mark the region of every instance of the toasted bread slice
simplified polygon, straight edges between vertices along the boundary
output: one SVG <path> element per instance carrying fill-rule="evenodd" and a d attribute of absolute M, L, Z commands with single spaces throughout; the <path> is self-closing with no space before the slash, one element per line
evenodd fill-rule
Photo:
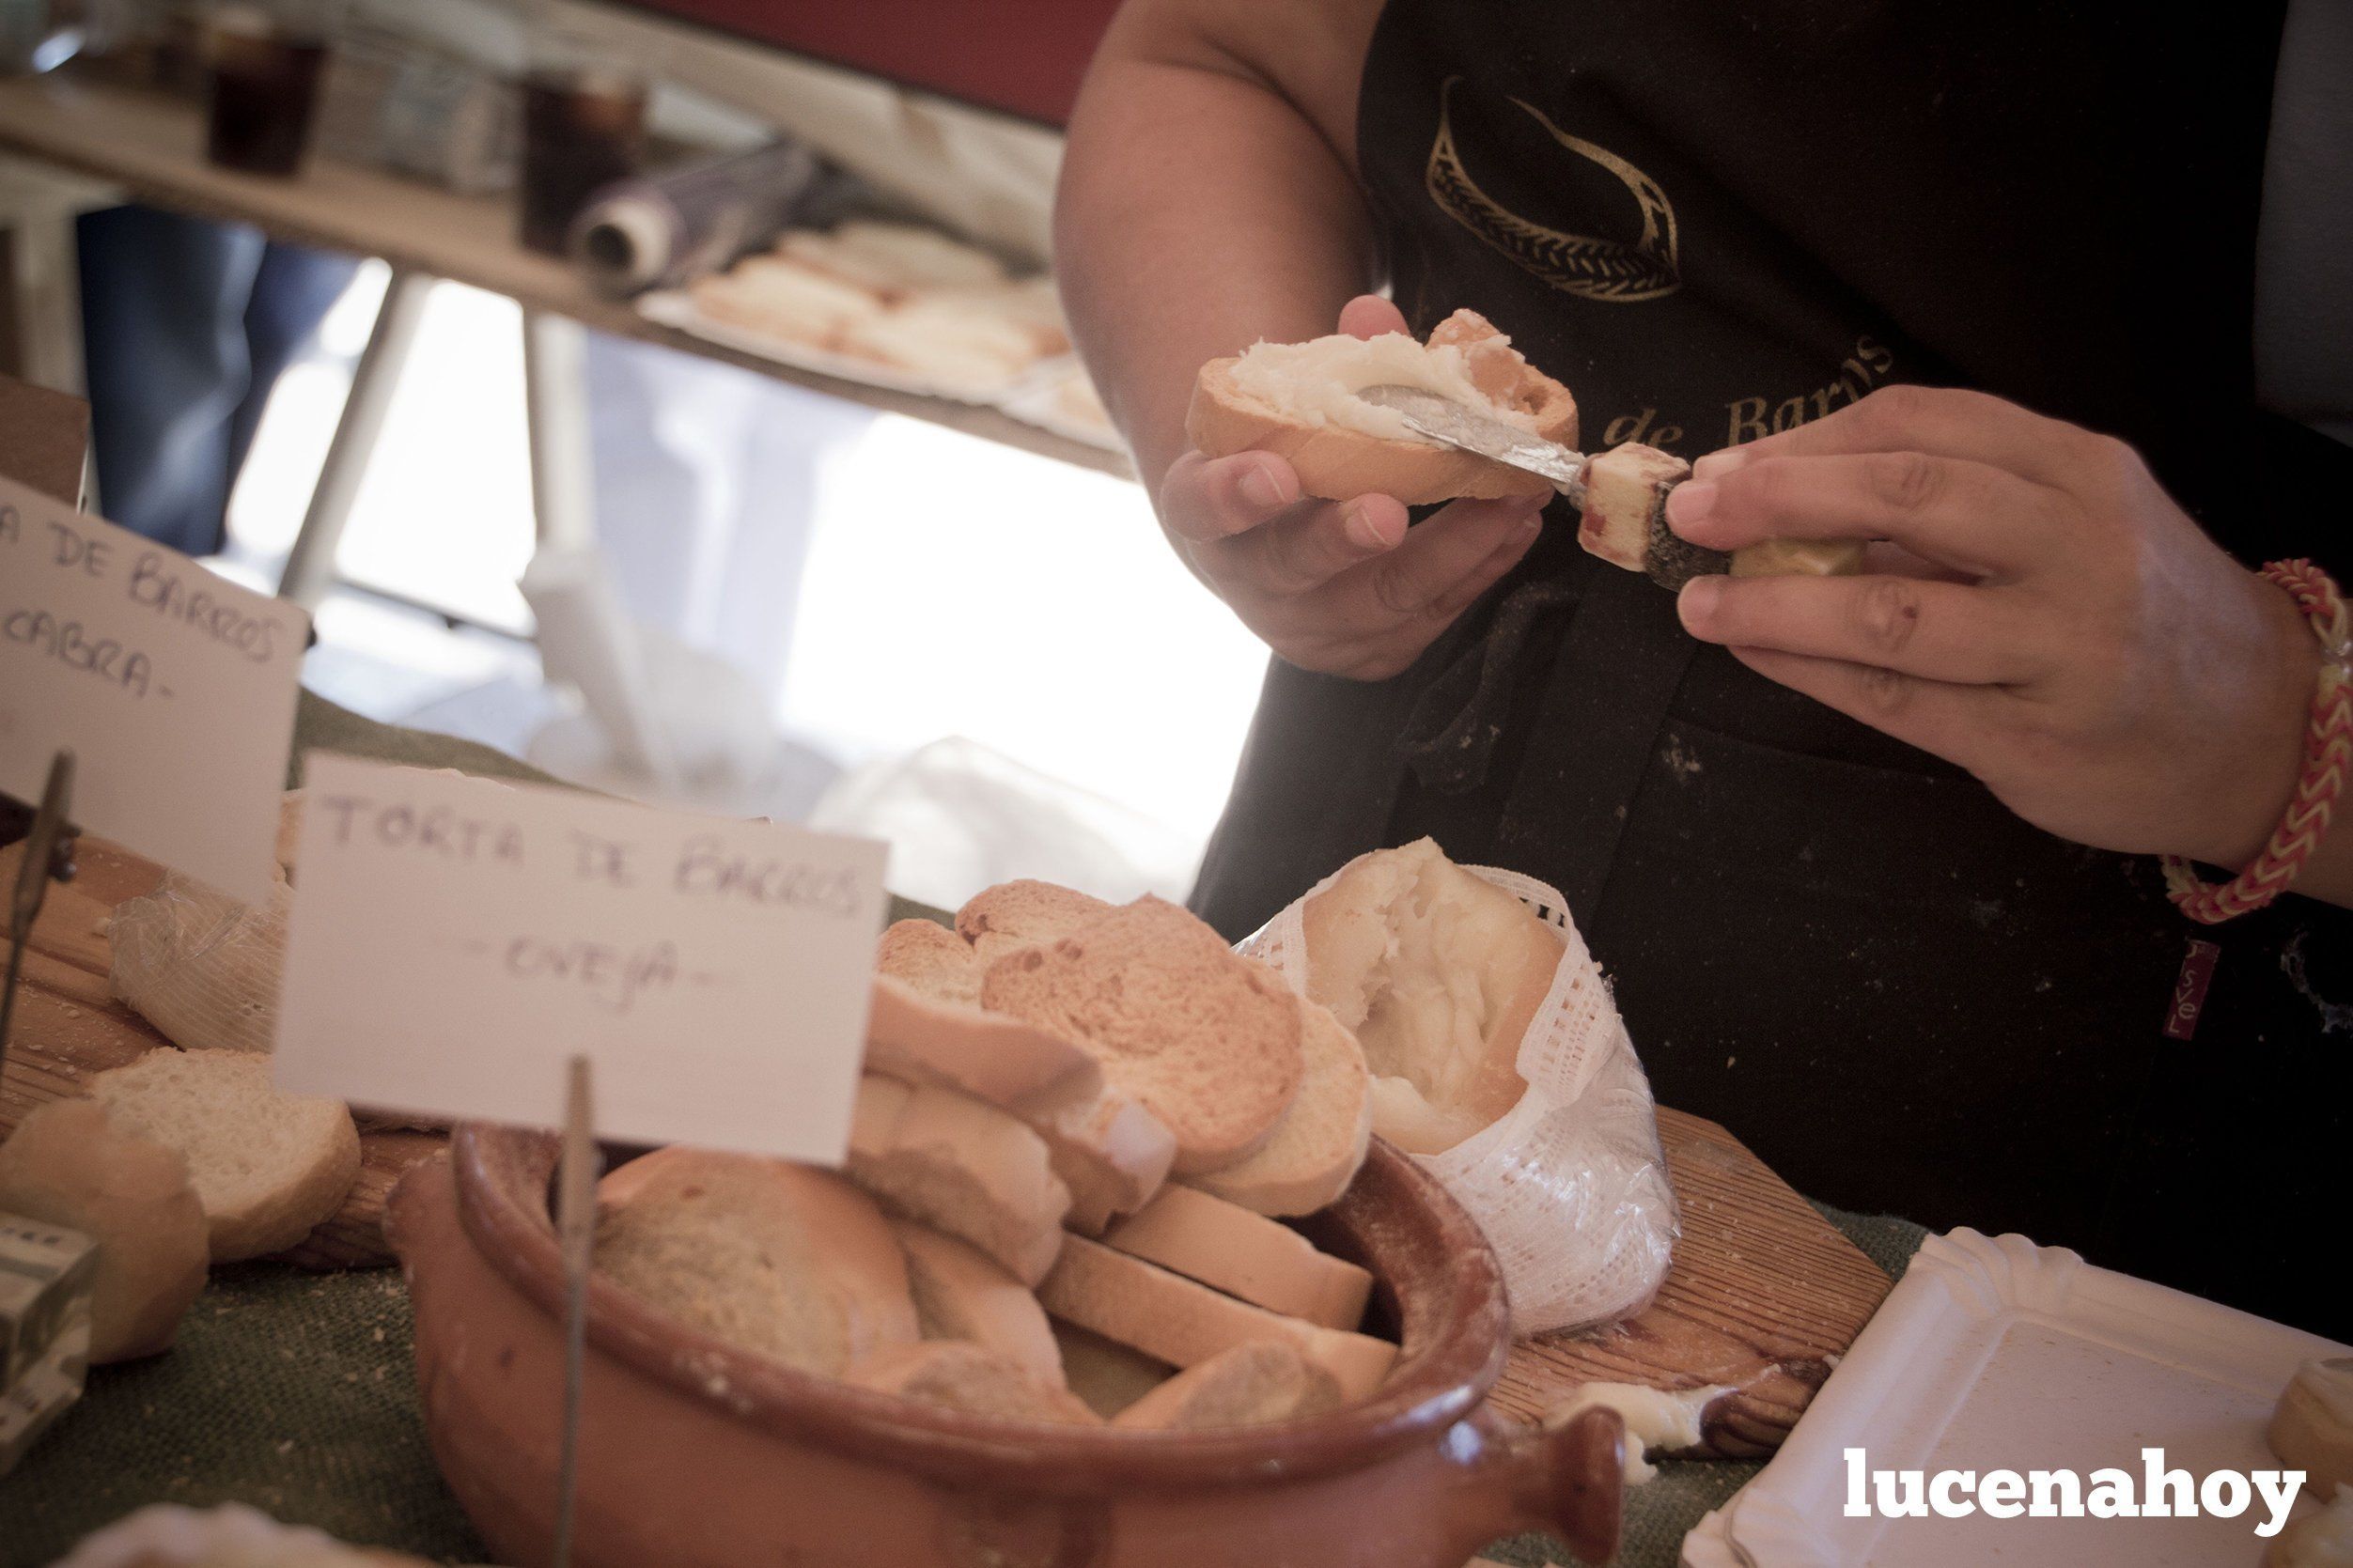
<path fill-rule="evenodd" d="M 617 1284 L 692 1328 L 801 1370 L 837 1376 L 854 1360 L 917 1338 L 917 1318 L 898 1242 L 874 1201 L 839 1176 L 783 1161 L 716 1152 L 669 1147 L 621 1165 L 601 1181 L 594 1266 Z"/>
<path fill-rule="evenodd" d="M 1070 1203 L 1067 1187 L 1053 1173 L 1046 1143 L 1029 1127 L 999 1109 L 957 1092 L 931 1085 L 910 1085 L 880 1075 L 867 1073 L 860 1085 L 847 1168 L 849 1176 L 896 1212 L 967 1240 L 1026 1284 L 1034 1284 L 1052 1266 L 1063 1240 L 1062 1222 Z"/>
<path fill-rule="evenodd" d="M 849 1369 L 843 1379 L 853 1385 L 961 1412 L 1009 1420 L 1098 1426 L 1102 1421 L 1088 1405 L 1064 1389 L 1039 1380 L 1017 1362 L 974 1343 L 941 1341 L 895 1347 L 867 1358 Z"/>
<path fill-rule="evenodd" d="M 1339 1383 L 1330 1371 L 1307 1358 L 1296 1346 L 1277 1340 L 1240 1343 L 1183 1372 L 1142 1396 L 1114 1418 L 1113 1424 L 1125 1429 L 1214 1429 L 1262 1424 L 1317 1414 L 1338 1407 L 1343 1399 Z"/>
<path fill-rule="evenodd" d="M 1049 1318 L 1064 1365 L 1067 1386 L 1107 1421 L 1114 1418 L 1153 1389 L 1168 1381 L 1176 1370 L 1167 1363 L 1064 1320 Z"/>
<path fill-rule="evenodd" d="M 1179 1368 L 1195 1366 L 1239 1344 L 1269 1339 L 1286 1342 L 1333 1375 L 1347 1400 L 1364 1398 L 1377 1389 L 1395 1361 L 1397 1345 L 1364 1334 L 1331 1329 L 1250 1305 L 1162 1268 L 1083 1237 L 1070 1236 L 1056 1265 L 1038 1289 L 1039 1300 L 1050 1313 Z"/>
<path fill-rule="evenodd" d="M 898 979 L 927 999 L 943 1004 L 975 1009 L 979 1008 L 982 969 L 970 945 L 955 930 L 932 921 L 912 919 L 896 922 L 886 927 L 878 941 L 875 963 L 878 972 Z"/>
<path fill-rule="evenodd" d="M 1373 1120 L 1372 1082 L 1361 1047 L 1327 1008 L 1301 998 L 1303 1079 L 1298 1095 L 1266 1144 L 1239 1163 L 1192 1178 L 1202 1189 L 1264 1215 L 1297 1216 L 1317 1212 L 1336 1200 L 1348 1187 L 1366 1155 Z"/>
<path fill-rule="evenodd" d="M 1142 1102 L 1125 1091 L 1107 1083 L 1093 1099 L 1032 1121 L 1047 1142 L 1054 1170 L 1071 1190 L 1071 1204 L 1065 1226 L 1089 1235 L 1099 1234 L 1116 1216 L 1135 1212 L 1161 1188 L 1176 1155 L 1174 1134 Z"/>
<path fill-rule="evenodd" d="M 191 1182 L 207 1219 L 211 1258 L 217 1264 L 260 1256 L 293 1247 L 339 1208 L 358 1178 L 362 1156 L 356 1129 L 347 1107 L 335 1099 L 284 1094 L 271 1082 L 268 1058 L 236 1051 L 157 1048 L 132 1063 L 99 1074 L 90 1082 L 91 1096 L 103 1105 L 114 1126 L 178 1150 L 187 1161 Z"/>
<path fill-rule="evenodd" d="M 1438 326 L 1426 345 L 1399 333 L 1362 340 L 1342 333 L 1299 344 L 1257 344 L 1241 355 L 1211 360 L 1199 372 L 1186 425 L 1195 447 L 1213 458 L 1254 449 L 1276 453 L 1290 461 L 1306 495 L 1338 499 L 1382 492 L 1411 505 L 1464 497 L 1550 496 L 1552 487 L 1542 477 L 1414 436 L 1398 414 L 1355 396 L 1363 386 L 1407 384 L 1453 398 L 1538 437 L 1574 447 L 1578 431 L 1576 405 L 1567 389 L 1528 365 L 1484 318 L 1464 309 Z"/>
<path fill-rule="evenodd" d="M 1065 1384 L 1060 1354 L 1045 1314 L 1027 1286 L 968 1243 L 926 1225 L 898 1219 L 893 1225 L 903 1251 L 922 1337 L 927 1340 L 971 1341 L 1015 1362 L 1040 1381 L 1058 1388 Z"/>
<path fill-rule="evenodd" d="M 1277 1221 L 1186 1186 L 1171 1184 L 1139 1212 L 1114 1224 L 1103 1235 L 1103 1245 L 1158 1265 L 1257 1306 L 1331 1328 L 1354 1329 L 1362 1323 L 1372 1277 L 1361 1266 L 1320 1251 L 1304 1236 Z"/>
<path fill-rule="evenodd" d="M 956 919 L 957 933 L 971 944 L 983 970 L 1010 952 L 1028 947 L 1045 945 L 1074 933 L 1087 923 L 1112 911 L 1116 906 L 1059 885 L 1033 879 L 1019 879 L 983 890 L 960 908 Z"/>
<path fill-rule="evenodd" d="M 875 976 L 866 1030 L 867 1069 L 909 1080 L 952 1088 L 1028 1118 L 1046 1118 L 1067 1108 L 1089 1104 L 1102 1088 L 1102 1072 L 1093 1055 L 1073 1042 L 1017 1018 L 936 999 L 889 972 Z"/>
<path fill-rule="evenodd" d="M 1301 1011 L 1278 976 L 1233 953 L 1211 929 L 1180 908 L 1149 895 L 1087 922 L 1075 935 L 1007 954 L 990 966 L 983 984 L 984 1006 L 1019 1017 L 1088 1048 L 1110 1081 L 1137 1097 L 1172 1132 L 1176 1147 L 1174 1169 L 1180 1173 L 1217 1170 L 1245 1157 L 1268 1141 L 1297 1093 L 1303 1074 Z"/>

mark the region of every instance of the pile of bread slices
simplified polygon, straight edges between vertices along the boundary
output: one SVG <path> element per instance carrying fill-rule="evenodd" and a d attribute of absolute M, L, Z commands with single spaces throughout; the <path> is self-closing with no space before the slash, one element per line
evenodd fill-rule
<path fill-rule="evenodd" d="M 1181 908 L 1150 896 L 1120 907 L 1040 882 L 1014 882 L 982 893 L 947 926 L 903 921 L 880 940 L 865 1075 L 845 1172 L 686 1148 L 664 1149 L 618 1167 L 601 1183 L 595 1265 L 613 1281 L 689 1327 L 799 1368 L 932 1404 L 997 1417 L 1146 1428 L 1228 1427 L 1309 1415 L 1372 1393 L 1389 1372 L 1398 1347 L 1360 1330 L 1372 1281 L 1362 1267 L 1321 1251 L 1277 1217 L 1310 1214 L 1342 1194 L 1365 1156 L 1374 1102 L 1364 1055 L 1348 1030 Z"/>

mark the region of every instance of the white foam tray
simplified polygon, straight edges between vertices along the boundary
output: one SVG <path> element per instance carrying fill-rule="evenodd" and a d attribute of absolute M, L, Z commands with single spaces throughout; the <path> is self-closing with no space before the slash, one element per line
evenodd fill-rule
<path fill-rule="evenodd" d="M 2267 1512 L 2260 1503 L 2242 1516 L 2148 1519 L 1940 1517 L 1845 1518 L 1847 1447 L 1864 1448 L 1871 1469 L 2072 1469 L 2083 1476 L 2109 1466 L 2141 1477 L 2143 1447 L 2164 1448 L 2167 1466 L 2202 1477 L 2211 1470 L 2281 1468 L 2262 1436 L 2280 1392 L 2304 1359 L 2349 1353 L 2332 1342 L 2164 1287 L 2087 1265 L 2078 1254 L 2010 1234 L 1993 1238 L 1965 1228 L 1928 1240 L 1770 1464 L 1685 1540 L 1685 1568 L 1927 1568 L 2000 1563 L 2005 1568 L 2140 1568 L 2218 1563 L 2254 1568 L 2266 1544 L 2252 1532 Z"/>

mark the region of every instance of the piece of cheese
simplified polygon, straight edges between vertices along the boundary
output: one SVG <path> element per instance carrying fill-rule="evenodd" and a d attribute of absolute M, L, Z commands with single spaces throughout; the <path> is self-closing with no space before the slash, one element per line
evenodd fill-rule
<path fill-rule="evenodd" d="M 2283 1391 L 2267 1432 L 2269 1446 L 2282 1461 L 2307 1473 L 2307 1491 L 2314 1497 L 2326 1497 L 2339 1486 L 2353 1487 L 2353 1357 L 2305 1361 Z"/>
<path fill-rule="evenodd" d="M 1862 541 L 1779 538 L 1741 548 L 1731 552 L 1730 576 L 1752 577 L 1796 575 L 1844 576 L 1860 574 L 1863 570 L 1865 547 Z"/>
<path fill-rule="evenodd" d="M 1714 1385 L 1673 1392 L 1645 1386 L 1595 1381 L 1581 1387 L 1564 1403 L 1553 1407 L 1545 1417 L 1545 1426 L 1556 1429 L 1585 1410 L 1598 1406 L 1617 1410 L 1625 1425 L 1625 1478 L 1628 1484 L 1644 1484 L 1658 1473 L 1645 1456 L 1650 1452 L 1689 1450 L 1702 1442 L 1704 1411 L 1711 1402 L 1732 1389 L 1728 1385 Z"/>
<path fill-rule="evenodd" d="M 1675 590 L 1691 577 L 1726 571 L 1729 556 L 1686 543 L 1668 527 L 1663 512 L 1667 495 L 1691 474 L 1690 464 L 1677 457 L 1639 442 L 1628 442 L 1589 458 L 1583 474 L 1584 500 L 1578 542 L 1589 552 L 1627 570 L 1643 571 L 1660 585 Z"/>

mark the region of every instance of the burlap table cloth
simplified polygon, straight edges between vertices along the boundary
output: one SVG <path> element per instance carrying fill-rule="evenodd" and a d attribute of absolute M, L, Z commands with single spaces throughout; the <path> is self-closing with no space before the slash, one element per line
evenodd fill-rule
<path fill-rule="evenodd" d="M 174 1501 L 199 1507 L 234 1499 L 346 1538 L 453 1562 L 482 1561 L 485 1551 L 433 1467 L 417 1410 L 409 1302 L 397 1269 L 324 1276 L 259 1263 L 217 1270 L 167 1355 L 93 1372 L 84 1399 L 0 1486 L 0 1568 L 44 1568 L 87 1531 L 150 1501 Z M 302 752 L 315 749 L 507 778 L 543 779 L 525 764 L 479 745 L 374 723 L 305 692 L 298 719 L 294 779 L 299 783 Z M 1629 1493 L 1620 1562 L 1629 1568 L 1673 1568 L 1685 1532 L 1756 1471 L 1755 1464 L 1667 1462 L 1655 1481 Z M 1891 1274 L 1900 1272 L 1925 1233 L 1903 1219 L 1856 1216 L 1824 1208 L 1825 1215 Z M 1488 1554 L 1512 1564 L 1535 1564 L 1566 1555 L 1543 1536 L 1495 1544 Z"/>

